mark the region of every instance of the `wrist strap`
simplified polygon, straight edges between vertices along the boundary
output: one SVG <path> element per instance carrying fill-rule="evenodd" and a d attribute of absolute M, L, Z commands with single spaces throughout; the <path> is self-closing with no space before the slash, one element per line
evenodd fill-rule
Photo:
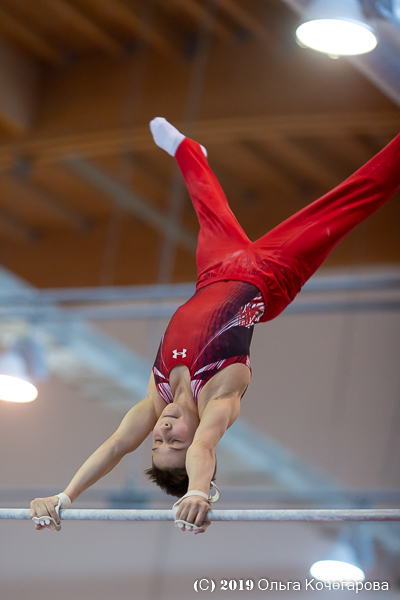
<path fill-rule="evenodd" d="M 68 495 L 64 493 L 59 493 L 61 494 L 56 494 L 56 497 L 58 497 L 59 501 L 56 507 L 55 508 L 57 514 L 59 518 L 60 519 L 60 515 L 59 513 L 61 508 L 66 509 L 67 509 L 71 508 L 72 504 L 72 503 Z M 60 524 L 56 524 L 56 530 L 59 531 L 61 530 L 61 520 L 60 520 Z"/>
<path fill-rule="evenodd" d="M 218 501 L 220 497 L 220 491 L 217 485 L 213 482 L 211 482 L 210 487 L 211 489 L 211 487 L 215 488 L 215 493 L 212 497 L 210 494 L 209 498 L 209 501 L 213 503 Z"/>
<path fill-rule="evenodd" d="M 71 500 L 67 494 L 63 493 L 60 493 L 55 496 L 59 498 L 59 502 L 57 506 L 60 510 L 60 508 L 69 509 L 71 508 L 72 504 Z"/>
<path fill-rule="evenodd" d="M 191 490 L 175 502 L 172 508 L 173 510 L 177 508 L 182 501 L 186 498 L 192 496 L 200 496 L 211 503 L 217 502 L 220 497 L 220 493 L 219 489 L 215 483 L 211 481 L 210 487 L 215 487 L 215 494 L 212 496 L 205 493 L 199 490 Z"/>
<path fill-rule="evenodd" d="M 214 482 L 211 482 L 210 487 L 215 487 L 215 494 L 212 496 L 205 493 L 199 490 L 191 490 L 182 497 L 175 502 L 172 508 L 175 520 L 175 525 L 180 528 L 185 527 L 187 531 L 191 531 L 196 532 L 205 529 L 201 526 L 199 527 L 194 524 L 181 519 L 176 520 L 176 515 L 178 511 L 179 504 L 186 498 L 192 496 L 201 496 L 210 503 L 216 502 L 220 498 L 220 493 L 218 488 Z"/>

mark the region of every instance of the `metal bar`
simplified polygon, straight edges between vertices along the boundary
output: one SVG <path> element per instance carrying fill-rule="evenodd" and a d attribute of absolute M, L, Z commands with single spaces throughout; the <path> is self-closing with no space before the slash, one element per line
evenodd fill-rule
<path fill-rule="evenodd" d="M 94 302 L 130 300 L 166 300 L 170 298 L 189 298 L 195 291 L 196 283 L 165 284 L 126 286 L 108 286 L 73 288 L 59 288 L 40 290 L 35 290 L 35 298 L 37 302 Z M 302 293 L 333 291 L 360 290 L 364 291 L 381 290 L 393 290 L 400 289 L 400 269 L 396 269 L 391 272 L 389 271 L 341 275 L 320 275 L 312 278 L 304 285 Z M 5 294 L 0 291 L 0 303 L 5 304 L 9 303 L 13 305 L 17 302 L 27 300 L 22 289 L 21 294 Z M 34 300 L 29 296 L 30 303 Z"/>
<path fill-rule="evenodd" d="M 62 288 L 56 289 L 38 290 L 38 300 L 42 301 L 73 302 L 117 301 L 124 300 L 164 300 L 172 298 L 185 298 L 185 300 L 195 293 L 196 283 L 180 283 L 178 284 L 162 284 L 135 286 L 110 286 L 87 288 Z M 15 301 L 15 298 L 4 298 L 0 296 L 0 302 Z M 400 286 L 400 273 L 399 275 L 399 288 Z"/>
<path fill-rule="evenodd" d="M 352 521 L 400 521 L 400 509 L 315 509 L 287 510 L 274 509 L 270 510 L 223 510 L 209 511 L 206 518 L 212 521 L 295 521 L 329 522 Z M 144 521 L 174 521 L 173 510 L 132 510 L 90 509 L 61 509 L 60 514 L 61 520 L 91 520 Z M 30 509 L 0 509 L 0 519 L 30 519 Z"/>
<path fill-rule="evenodd" d="M 55 322 L 68 320 L 104 320 L 119 319 L 124 320 L 143 319 L 170 318 L 179 307 L 181 303 L 162 303 L 141 305 L 129 307 L 120 306 L 85 307 L 74 309 L 63 309 L 63 313 L 57 312 L 52 308 L 48 309 L 44 306 L 27 305 L 1 306 L 0 302 L 0 321 L 8 320 L 13 318 L 28 319 L 38 319 L 49 322 Z M 286 308 L 285 314 L 317 314 L 350 312 L 354 313 L 380 311 L 400 311 L 400 300 L 387 301 L 383 300 L 373 302 L 367 301 L 363 302 L 346 300 L 333 302 L 303 302 L 297 301 Z"/>

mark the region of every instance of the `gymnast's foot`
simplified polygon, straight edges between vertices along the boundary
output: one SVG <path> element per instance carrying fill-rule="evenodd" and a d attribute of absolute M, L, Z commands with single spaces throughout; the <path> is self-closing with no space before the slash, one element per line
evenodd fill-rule
<path fill-rule="evenodd" d="M 150 127 L 155 143 L 172 156 L 175 156 L 176 151 L 185 136 L 164 118 L 160 117 L 155 117 L 150 123 Z M 207 157 L 207 152 L 205 148 L 201 146 L 203 152 Z"/>
<path fill-rule="evenodd" d="M 181 133 L 171 124 L 164 118 L 160 117 L 155 117 L 150 123 L 150 127 L 155 143 L 172 156 L 174 156 L 178 147 L 185 137 L 182 133 Z"/>

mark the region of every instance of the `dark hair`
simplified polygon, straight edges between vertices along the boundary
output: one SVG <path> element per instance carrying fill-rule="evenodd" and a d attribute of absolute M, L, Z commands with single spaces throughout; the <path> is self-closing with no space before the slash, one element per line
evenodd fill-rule
<path fill-rule="evenodd" d="M 144 471 L 148 478 L 164 491 L 167 495 L 175 496 L 179 498 L 186 494 L 188 490 L 189 480 L 186 469 L 185 467 L 177 468 L 173 468 L 161 469 L 155 466 L 152 460 L 152 467 Z M 217 462 L 215 458 L 215 468 L 212 480 L 213 482 L 215 480 L 217 468 Z"/>

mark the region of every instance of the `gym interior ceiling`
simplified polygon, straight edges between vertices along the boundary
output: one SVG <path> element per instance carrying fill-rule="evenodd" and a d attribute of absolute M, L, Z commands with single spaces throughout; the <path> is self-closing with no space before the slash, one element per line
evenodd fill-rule
<path fill-rule="evenodd" d="M 2 264 L 36 286 L 47 287 L 147 284 L 159 281 L 193 281 L 195 277 L 195 248 L 198 224 L 188 196 L 179 187 L 173 160 L 153 144 L 147 124 L 153 116 L 164 116 L 208 148 L 210 164 L 220 180 L 238 219 L 251 239 L 256 239 L 283 219 L 335 186 L 372 156 L 400 130 L 400 108 L 346 59 L 335 60 L 297 45 L 293 36 L 298 17 L 292 8 L 297 2 L 225 0 L 38 0 L 33 4 L 20 0 L 0 0 L 1 67 L 0 124 L 0 257 Z M 362 234 L 351 234 L 328 259 L 327 266 L 393 263 L 400 261 L 397 226 L 399 214 L 398 203 L 392 202 L 372 217 Z M 160 261 L 168 244 L 168 222 L 175 224 L 170 260 Z"/>

